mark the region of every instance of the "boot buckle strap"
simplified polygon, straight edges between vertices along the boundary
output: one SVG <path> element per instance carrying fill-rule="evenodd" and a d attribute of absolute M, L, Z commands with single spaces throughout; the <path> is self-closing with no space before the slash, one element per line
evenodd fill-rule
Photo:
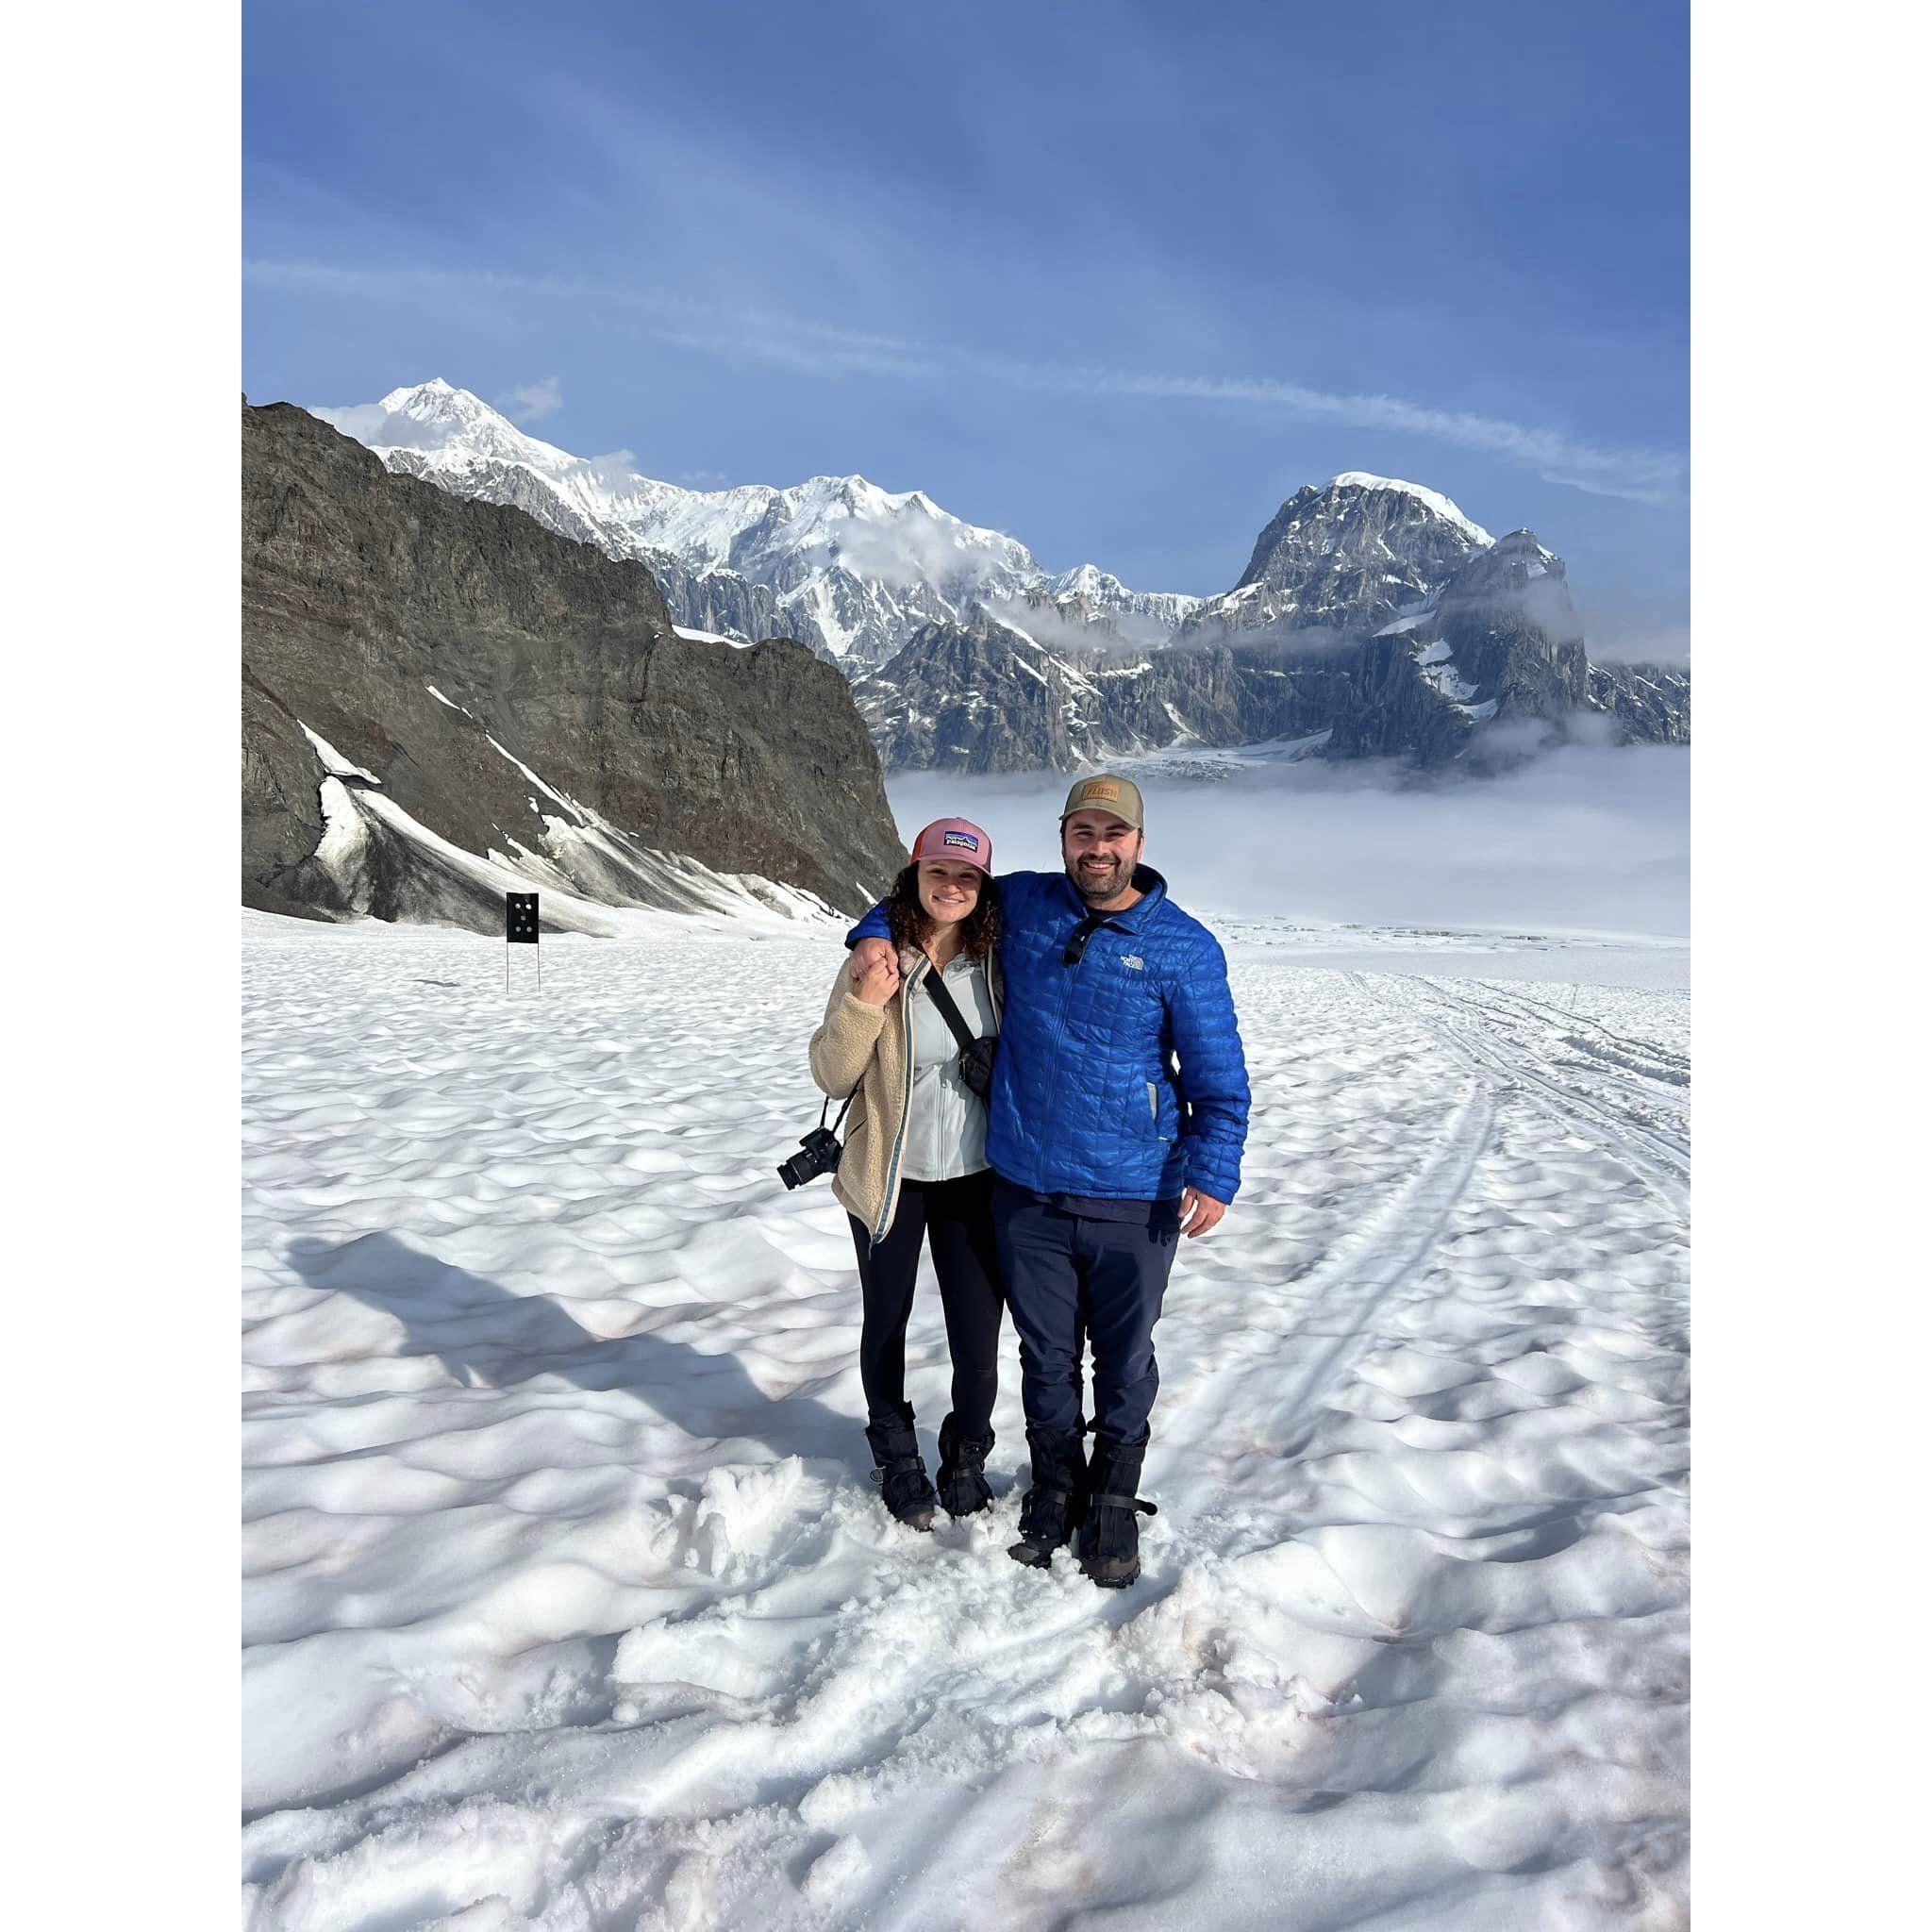
<path fill-rule="evenodd" d="M 1158 1514 L 1157 1506 L 1150 1501 L 1132 1495 L 1114 1492 L 1095 1492 L 1089 1497 L 1091 1503 L 1135 1510 L 1151 1515 Z"/>

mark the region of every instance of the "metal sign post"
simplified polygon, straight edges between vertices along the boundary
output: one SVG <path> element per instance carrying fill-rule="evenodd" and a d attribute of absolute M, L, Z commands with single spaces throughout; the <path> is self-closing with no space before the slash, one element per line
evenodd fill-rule
<path fill-rule="evenodd" d="M 537 947 L 537 989 L 541 993 L 541 955 L 538 904 L 539 894 L 534 891 L 526 893 L 506 893 L 506 919 L 505 990 L 509 991 L 509 946 L 524 943 Z"/>

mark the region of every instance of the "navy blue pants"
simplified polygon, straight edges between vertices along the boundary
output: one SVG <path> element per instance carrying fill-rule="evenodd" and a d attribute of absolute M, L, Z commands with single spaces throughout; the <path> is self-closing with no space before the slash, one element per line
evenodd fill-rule
<path fill-rule="evenodd" d="M 1093 1433 L 1126 1447 L 1145 1442 L 1158 1378 L 1152 1338 L 1178 1242 L 1178 1203 L 1132 1204 L 1137 1219 L 1092 1218 L 1041 1200 L 1003 1180 L 993 1190 L 993 1223 L 1010 1310 L 1020 1338 L 1023 1403 L 1028 1427 L 1077 1431 L 1082 1423 L 1083 1356 L 1088 1345 L 1092 1353 Z"/>

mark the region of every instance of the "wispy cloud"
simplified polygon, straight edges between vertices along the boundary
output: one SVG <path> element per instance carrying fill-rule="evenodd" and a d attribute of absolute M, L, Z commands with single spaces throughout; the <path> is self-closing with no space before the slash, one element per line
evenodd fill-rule
<path fill-rule="evenodd" d="M 556 412 L 563 405 L 559 378 L 552 375 L 535 383 L 514 388 L 493 399 L 493 407 L 518 424 L 535 423 Z"/>
<path fill-rule="evenodd" d="M 1425 404 L 1391 394 L 1338 392 L 1289 378 L 1245 375 L 1178 374 L 1006 358 L 961 344 L 925 341 L 831 325 L 761 309 L 708 304 L 575 277 L 529 276 L 487 270 L 345 269 L 321 263 L 257 258 L 243 265 L 247 278 L 270 286 L 320 286 L 374 298 L 465 291 L 527 299 L 588 301 L 639 314 L 660 342 L 696 353 L 772 363 L 809 375 L 859 374 L 913 380 L 971 375 L 998 385 L 1072 395 L 1128 396 L 1209 404 L 1246 403 L 1300 418 L 1429 440 L 1494 456 L 1532 470 L 1546 480 L 1597 494 L 1656 505 L 1680 504 L 1686 489 L 1687 459 L 1677 452 L 1591 443 L 1555 428 Z M 555 378 L 511 394 L 525 401 L 530 422 L 561 404 Z"/>
<path fill-rule="evenodd" d="M 1498 456 L 1535 470 L 1547 480 L 1596 493 L 1659 505 L 1680 499 L 1685 484 L 1685 461 L 1679 454 L 1638 448 L 1605 447 L 1578 441 L 1559 431 L 1464 411 L 1446 410 L 1388 394 L 1354 394 L 1323 391 L 1299 382 L 1267 377 L 1166 375 L 1049 364 L 1008 364 L 1009 376 L 1060 391 L 1256 403 L 1305 418 L 1333 421 L 1351 426 L 1415 435 Z"/>

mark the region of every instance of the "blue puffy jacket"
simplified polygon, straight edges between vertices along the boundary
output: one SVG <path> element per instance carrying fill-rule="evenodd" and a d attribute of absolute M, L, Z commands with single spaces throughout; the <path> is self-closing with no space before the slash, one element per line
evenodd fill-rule
<path fill-rule="evenodd" d="M 1003 914 L 999 952 L 1006 993 L 991 1102 L 987 1155 L 997 1174 L 1041 1193 L 1130 1200 L 1170 1200 L 1189 1187 L 1225 1204 L 1237 1193 L 1251 1093 L 1221 946 L 1205 927 L 1168 900 L 1162 875 L 1141 865 L 1132 882 L 1145 896 L 1092 931 L 1077 964 L 1065 964 L 1065 949 L 1090 910 L 1064 874 L 1017 873 L 1001 876 Z M 890 934 L 882 907 L 874 907 L 848 936 L 848 943 Z M 1169 1070 L 1170 1048 L 1178 1060 L 1178 1080 Z"/>

